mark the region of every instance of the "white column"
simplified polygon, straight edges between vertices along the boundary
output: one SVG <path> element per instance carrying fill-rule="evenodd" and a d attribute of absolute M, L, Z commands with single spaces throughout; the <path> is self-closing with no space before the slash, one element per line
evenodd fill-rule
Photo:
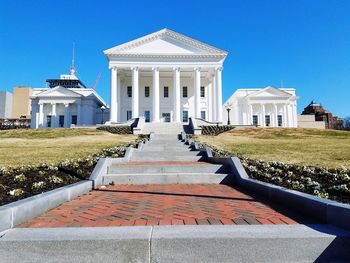
<path fill-rule="evenodd" d="M 217 98 L 216 91 L 216 82 L 215 73 L 212 77 L 212 121 L 215 122 L 217 121 L 217 103 L 216 103 L 217 101 L 216 96 Z"/>
<path fill-rule="evenodd" d="M 200 88 L 200 68 L 195 68 L 194 71 L 194 90 L 195 98 L 194 102 L 195 106 L 194 111 L 195 109 L 195 118 L 200 118 L 201 116 L 200 110 L 201 108 Z"/>
<path fill-rule="evenodd" d="M 81 125 L 81 102 L 78 102 L 77 105 L 77 125 Z"/>
<path fill-rule="evenodd" d="M 274 119 L 275 127 L 278 127 L 278 111 L 277 104 L 273 104 L 274 112 Z"/>
<path fill-rule="evenodd" d="M 220 68 L 216 68 L 216 97 L 217 101 L 216 103 L 217 109 L 216 107 L 217 115 L 217 121 L 222 123 L 223 119 L 222 118 L 222 110 L 223 112 L 222 105 L 222 67 L 218 67 Z"/>
<path fill-rule="evenodd" d="M 294 123 L 294 127 L 296 128 L 298 127 L 297 108 L 296 102 L 294 102 L 293 105 L 293 111 Z"/>
<path fill-rule="evenodd" d="M 284 104 L 283 107 L 283 127 L 288 127 L 287 113 L 286 104 Z"/>
<path fill-rule="evenodd" d="M 153 73 L 153 85 L 152 92 L 153 96 L 152 105 L 152 110 L 153 122 L 159 122 L 160 120 L 160 106 L 159 100 L 160 102 L 159 87 L 159 69 L 158 67 L 155 67 L 152 69 Z"/>
<path fill-rule="evenodd" d="M 65 103 L 64 106 L 64 126 L 65 128 L 69 128 L 70 127 L 69 112 L 69 103 Z"/>
<path fill-rule="evenodd" d="M 38 127 L 41 128 L 43 128 L 44 120 L 44 113 L 43 109 L 44 105 L 43 103 L 39 103 L 39 123 Z"/>
<path fill-rule="evenodd" d="M 121 78 L 119 73 L 117 76 L 117 122 L 120 122 L 122 117 L 121 106 L 121 101 L 120 103 L 121 95 L 122 86 L 121 83 Z"/>
<path fill-rule="evenodd" d="M 111 92 L 110 103 L 110 122 L 117 122 L 117 114 L 118 109 L 117 100 L 117 69 L 116 67 L 112 67 L 111 70 L 111 87 L 110 94 Z"/>
<path fill-rule="evenodd" d="M 132 118 L 138 118 L 139 116 L 139 72 L 138 67 L 133 67 L 132 70 Z"/>
<path fill-rule="evenodd" d="M 207 113 L 208 117 L 208 121 L 212 122 L 212 109 L 213 111 L 212 106 L 213 108 L 212 101 L 212 83 L 209 83 L 208 88 L 208 94 L 207 101 L 208 105 L 207 107 L 208 111 Z"/>
<path fill-rule="evenodd" d="M 287 113 L 288 123 L 288 127 L 292 128 L 293 126 L 293 120 L 291 112 L 292 114 L 292 105 L 289 103 L 288 102 L 287 109 Z"/>
<path fill-rule="evenodd" d="M 57 123 L 57 118 L 56 107 L 56 103 L 52 103 L 51 105 L 52 105 L 51 123 L 51 127 L 54 128 L 56 128 L 58 126 Z"/>
<path fill-rule="evenodd" d="M 174 122 L 180 122 L 181 117 L 180 110 L 180 68 L 174 68 L 173 71 L 173 80 L 174 98 Z"/>
<path fill-rule="evenodd" d="M 253 123 L 253 105 L 249 103 L 249 121 L 248 125 L 252 125 Z"/>
<path fill-rule="evenodd" d="M 261 104 L 261 109 L 262 113 L 261 114 L 262 116 L 261 121 L 261 125 L 262 127 L 266 127 L 265 118 L 265 105 L 263 104 Z"/>

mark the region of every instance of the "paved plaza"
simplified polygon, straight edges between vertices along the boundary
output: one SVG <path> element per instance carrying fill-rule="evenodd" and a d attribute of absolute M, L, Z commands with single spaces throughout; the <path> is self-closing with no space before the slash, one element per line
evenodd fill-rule
<path fill-rule="evenodd" d="M 302 217 L 293 215 L 290 211 L 283 211 L 279 209 L 275 209 L 251 196 L 225 185 L 203 184 L 192 185 L 188 184 L 173 184 L 169 185 L 122 185 L 110 186 L 105 189 L 97 190 L 63 205 L 25 223 L 20 227 L 74 227 L 123 226 L 164 225 L 236 225 L 277 224 L 293 224 L 313 222 Z"/>

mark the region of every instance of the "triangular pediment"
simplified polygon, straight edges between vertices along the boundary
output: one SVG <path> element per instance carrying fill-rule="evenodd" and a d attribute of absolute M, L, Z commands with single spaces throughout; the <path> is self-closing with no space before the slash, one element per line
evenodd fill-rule
<path fill-rule="evenodd" d="M 287 92 L 280 89 L 269 86 L 263 89 L 252 93 L 246 96 L 250 98 L 269 97 L 283 97 L 288 98 L 293 96 L 293 95 Z"/>
<path fill-rule="evenodd" d="M 123 55 L 186 55 L 206 55 L 221 56 L 225 57 L 227 54 L 227 52 L 178 33 L 168 29 L 164 29 L 151 34 L 150 34 L 132 41 L 114 47 L 106 50 L 104 52 L 106 56 Z"/>
<path fill-rule="evenodd" d="M 57 87 L 44 91 L 38 94 L 36 97 L 71 97 L 81 97 L 82 95 L 70 90 L 66 88 L 61 86 L 57 86 Z"/>

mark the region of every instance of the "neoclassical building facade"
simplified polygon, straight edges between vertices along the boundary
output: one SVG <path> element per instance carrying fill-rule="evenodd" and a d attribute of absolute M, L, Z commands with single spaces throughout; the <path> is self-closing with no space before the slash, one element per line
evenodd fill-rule
<path fill-rule="evenodd" d="M 103 114 L 105 114 L 105 120 L 109 118 L 107 106 L 103 99 L 98 95 L 94 89 L 85 87 L 79 79 L 72 73 L 69 75 L 61 75 L 61 79 L 47 80 L 51 83 L 49 88 L 35 88 L 32 90 L 31 103 L 31 128 L 69 128 L 72 126 L 92 126 L 104 122 L 103 118 Z"/>
<path fill-rule="evenodd" d="M 295 128 L 298 126 L 297 121 L 297 98 L 295 89 L 291 88 L 276 88 L 269 86 L 268 87 L 259 89 L 237 89 L 228 100 L 224 103 L 223 108 L 224 124 L 228 119 L 232 125 L 253 125 L 261 127 L 278 127 Z M 229 118 L 227 109 L 229 109 Z"/>
<path fill-rule="evenodd" d="M 110 123 L 121 123 L 144 115 L 146 122 L 187 122 L 189 117 L 194 117 L 216 122 L 222 122 L 222 73 L 223 63 L 227 55 L 227 52 L 188 37 L 168 29 L 164 29 L 157 32 L 103 51 L 108 60 L 111 76 L 110 91 L 111 95 L 110 106 Z"/>

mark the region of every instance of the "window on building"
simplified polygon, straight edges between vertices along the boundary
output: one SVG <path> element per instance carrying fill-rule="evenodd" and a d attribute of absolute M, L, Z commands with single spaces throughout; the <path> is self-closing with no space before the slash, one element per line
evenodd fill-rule
<path fill-rule="evenodd" d="M 164 89 L 164 97 L 167 98 L 169 97 L 169 88 L 165 86 Z"/>
<path fill-rule="evenodd" d="M 270 127 L 270 115 L 265 115 L 265 125 L 266 127 Z"/>
<path fill-rule="evenodd" d="M 52 123 L 51 125 L 52 120 L 52 116 L 50 115 L 48 115 L 47 118 L 47 127 L 52 127 Z"/>
<path fill-rule="evenodd" d="M 205 98 L 205 87 L 203 86 L 201 87 L 200 88 L 200 96 L 201 98 Z"/>
<path fill-rule="evenodd" d="M 253 115 L 253 124 L 254 126 L 258 126 L 258 116 L 257 115 Z"/>
<path fill-rule="evenodd" d="M 127 95 L 128 97 L 132 97 L 132 86 L 128 86 L 127 89 Z"/>
<path fill-rule="evenodd" d="M 72 115 L 71 118 L 71 124 L 77 125 L 77 115 Z"/>
<path fill-rule="evenodd" d="M 188 96 L 188 89 L 185 85 L 182 90 L 183 92 L 182 98 L 183 96 L 183 98 L 187 98 Z"/>
<path fill-rule="evenodd" d="M 64 115 L 59 115 L 59 127 L 64 127 Z"/>
<path fill-rule="evenodd" d="M 183 111 L 182 114 L 182 121 L 184 122 L 188 122 L 188 111 Z"/>
<path fill-rule="evenodd" d="M 150 89 L 147 85 L 145 88 L 145 97 L 149 97 L 150 95 Z"/>
<path fill-rule="evenodd" d="M 283 120 L 282 115 L 278 115 L 278 127 L 282 127 Z"/>
<path fill-rule="evenodd" d="M 150 122 L 150 111 L 145 111 L 144 114 L 145 118 L 145 122 Z"/>
<path fill-rule="evenodd" d="M 206 111 L 201 111 L 201 119 L 205 120 L 206 118 Z"/>
<path fill-rule="evenodd" d="M 132 112 L 133 111 L 129 110 L 127 112 L 127 120 L 133 119 L 132 118 Z"/>

